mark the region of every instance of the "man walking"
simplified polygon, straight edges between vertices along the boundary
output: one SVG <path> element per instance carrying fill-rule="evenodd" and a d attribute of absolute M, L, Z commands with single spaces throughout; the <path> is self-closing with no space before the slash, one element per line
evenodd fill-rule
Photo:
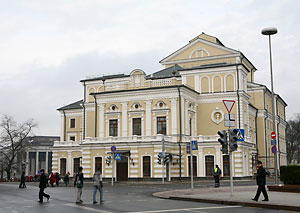
<path fill-rule="evenodd" d="M 215 187 L 219 187 L 220 186 L 220 182 L 219 182 L 221 175 L 221 171 L 219 167 L 218 166 L 217 164 L 216 167 L 214 170 L 214 175 L 215 183 Z"/>
<path fill-rule="evenodd" d="M 83 184 L 83 177 L 84 179 L 82 171 L 84 169 L 81 167 L 79 167 L 79 171 L 76 175 L 74 183 L 74 187 L 76 186 L 78 190 L 77 193 L 76 205 L 77 204 L 79 204 L 83 202 L 81 199 Z"/>
<path fill-rule="evenodd" d="M 50 195 L 44 193 L 44 191 L 47 186 L 47 178 L 44 172 L 44 169 L 41 169 L 40 172 L 41 173 L 40 180 L 39 189 L 40 187 L 39 196 L 39 201 L 37 202 L 43 203 L 43 197 L 46 197 L 48 202 L 49 198 L 50 200 Z"/>
<path fill-rule="evenodd" d="M 21 176 L 19 188 L 26 188 L 25 179 L 25 172 L 23 172 Z"/>
<path fill-rule="evenodd" d="M 93 185 L 94 189 L 93 196 L 93 204 L 96 204 L 97 203 L 96 198 L 97 190 L 99 190 L 100 194 L 100 203 L 104 202 L 103 201 L 103 185 L 102 176 L 100 168 L 99 167 L 95 173 L 94 172 L 93 181 Z"/>
<path fill-rule="evenodd" d="M 261 201 L 269 201 L 268 195 L 266 189 L 265 190 L 266 181 L 266 177 L 267 173 L 265 169 L 263 168 L 262 163 L 261 161 L 258 161 L 257 169 L 256 180 L 258 187 L 257 192 L 255 196 L 252 200 L 257 201 L 258 201 L 259 197 L 262 191 L 265 199 Z"/>

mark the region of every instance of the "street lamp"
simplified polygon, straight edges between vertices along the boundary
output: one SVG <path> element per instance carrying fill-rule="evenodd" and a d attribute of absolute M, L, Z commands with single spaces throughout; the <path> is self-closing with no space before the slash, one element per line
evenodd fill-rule
<path fill-rule="evenodd" d="M 264 35 L 267 35 L 269 38 L 269 44 L 270 62 L 270 67 L 271 83 L 272 101 L 272 106 L 273 128 L 273 132 L 275 132 L 277 136 L 276 126 L 275 121 L 275 110 L 274 105 L 275 107 L 274 100 L 274 96 L 273 81 L 272 64 L 271 44 L 271 35 L 273 35 L 277 33 L 278 32 L 276 28 L 272 27 L 267 27 L 269 28 L 264 28 L 261 33 Z M 274 155 L 274 160 L 275 178 L 275 184 L 278 184 L 278 178 L 277 161 L 277 152 L 275 152 Z M 276 146 L 277 148 L 277 144 L 276 142 Z"/>

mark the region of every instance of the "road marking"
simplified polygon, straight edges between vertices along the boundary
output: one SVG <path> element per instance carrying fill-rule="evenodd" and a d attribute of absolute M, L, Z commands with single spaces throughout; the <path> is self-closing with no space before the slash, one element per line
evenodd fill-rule
<path fill-rule="evenodd" d="M 209 207 L 193 208 L 179 209 L 175 209 L 159 210 L 147 211 L 131 212 L 127 212 L 130 213 L 148 213 L 165 212 L 175 212 L 196 210 L 202 210 L 215 209 L 232 208 L 239 208 L 242 206 L 216 206 L 214 207 Z"/>
<path fill-rule="evenodd" d="M 105 211 L 101 210 L 88 207 L 84 206 L 80 205 L 82 204 L 67 203 L 69 204 L 64 204 L 64 205 L 76 208 L 78 208 L 90 211 L 102 213 L 110 213 L 109 211 Z"/>
<path fill-rule="evenodd" d="M 138 201 L 143 202 L 148 200 L 135 200 Z"/>
<path fill-rule="evenodd" d="M 23 206 L 26 208 L 31 208 L 35 206 L 33 206 Z"/>

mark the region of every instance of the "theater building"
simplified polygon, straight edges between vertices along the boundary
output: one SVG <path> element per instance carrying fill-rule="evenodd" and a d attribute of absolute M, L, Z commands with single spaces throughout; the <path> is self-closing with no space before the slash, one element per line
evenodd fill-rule
<path fill-rule="evenodd" d="M 186 177 L 190 175 L 190 154 L 187 154 L 186 144 L 193 140 L 197 140 L 197 150 L 193 150 L 193 174 L 197 177 L 203 177 L 212 176 L 215 165 L 219 165 L 223 176 L 229 176 L 229 167 L 233 166 L 233 176 L 238 177 L 245 177 L 253 175 L 256 160 L 259 159 L 270 169 L 274 168 L 274 156 L 271 152 L 270 135 L 272 131 L 272 102 L 270 90 L 264 85 L 255 83 L 254 75 L 258 71 L 250 61 L 239 51 L 226 47 L 215 37 L 203 33 L 190 41 L 185 45 L 160 61 L 164 69 L 148 74 L 137 68 L 128 74 L 122 74 L 90 78 L 81 80 L 84 95 L 82 99 L 58 109 L 61 116 L 61 137 L 59 141 L 54 142 L 52 160 L 52 170 L 63 174 L 67 172 L 75 173 L 81 165 L 86 178 L 92 177 L 97 167 L 101 167 L 103 176 L 107 178 L 115 177 L 117 181 L 125 181 L 129 179 L 150 178 L 162 178 L 162 165 L 157 163 L 157 156 L 162 150 L 164 140 L 165 152 L 169 154 L 169 160 L 166 164 L 164 174 L 169 179 L 173 178 Z M 229 165 L 229 156 L 222 153 L 217 133 L 220 130 L 228 130 L 224 122 L 227 111 L 222 100 L 236 101 L 230 113 L 235 117 L 234 128 L 243 129 L 244 133 L 238 143 L 238 150 L 233 153 L 233 163 Z M 275 105 L 278 148 L 278 162 L 281 166 L 286 164 L 286 149 L 285 132 L 286 126 L 285 109 L 287 105 L 277 93 L 275 99 Z M 116 146 L 116 153 L 121 154 L 121 159 L 111 162 L 106 161 L 111 155 L 111 146 Z"/>

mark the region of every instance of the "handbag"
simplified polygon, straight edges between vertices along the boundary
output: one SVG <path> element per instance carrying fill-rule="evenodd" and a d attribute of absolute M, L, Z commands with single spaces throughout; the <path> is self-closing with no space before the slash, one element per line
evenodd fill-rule
<path fill-rule="evenodd" d="M 83 188 L 83 184 L 80 180 L 79 177 L 79 173 L 77 176 L 76 184 L 77 188 Z"/>

